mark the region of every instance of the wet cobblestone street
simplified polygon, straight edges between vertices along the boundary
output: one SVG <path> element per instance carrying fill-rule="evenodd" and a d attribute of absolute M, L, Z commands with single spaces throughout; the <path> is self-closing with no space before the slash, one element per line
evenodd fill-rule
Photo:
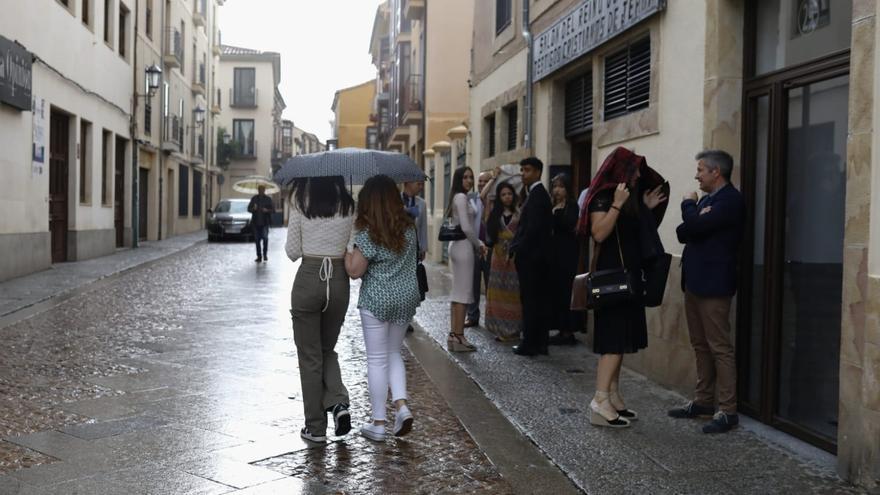
<path fill-rule="evenodd" d="M 376 445 L 353 433 L 324 447 L 309 447 L 297 435 L 302 423 L 302 404 L 288 309 L 290 289 L 296 268 L 283 253 L 284 229 L 272 230 L 269 263 L 255 265 L 251 243 L 203 244 L 115 278 L 33 317 L 0 328 L 0 494 L 125 494 L 320 493 L 510 493 L 514 492 L 470 437 L 417 361 L 405 353 L 415 428 L 411 436 Z M 365 357 L 354 290 L 348 315 L 337 349 L 351 397 L 354 430 L 368 417 Z"/>

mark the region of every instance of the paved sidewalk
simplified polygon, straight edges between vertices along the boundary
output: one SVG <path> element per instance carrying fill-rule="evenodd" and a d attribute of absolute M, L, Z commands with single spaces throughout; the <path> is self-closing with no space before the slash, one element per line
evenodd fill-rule
<path fill-rule="evenodd" d="M 549 356 L 528 358 L 513 355 L 509 344 L 496 342 L 485 329 L 467 329 L 468 338 L 479 348 L 476 353 L 456 353 L 451 356 L 496 405 L 507 418 L 536 444 L 586 493 L 695 493 L 732 494 L 863 493 L 841 481 L 834 471 L 834 456 L 792 439 L 744 417 L 744 425 L 728 434 L 711 436 L 700 433 L 700 421 L 674 420 L 666 416 L 667 409 L 682 404 L 684 398 L 653 383 L 637 373 L 624 369 L 621 388 L 629 406 L 639 412 L 640 418 L 631 429 L 615 430 L 592 427 L 589 423 L 589 402 L 593 394 L 597 358 L 585 344 L 572 347 L 551 347 Z M 429 265 L 430 297 L 420 308 L 416 318 L 419 325 L 439 344 L 444 345 L 449 326 L 448 292 L 452 279 L 444 265 Z"/>
<path fill-rule="evenodd" d="M 120 249 L 114 254 L 89 260 L 54 264 L 47 270 L 5 281 L 0 283 L 0 326 L 2 326 L 2 318 L 21 310 L 49 300 L 66 295 L 99 280 L 165 257 L 188 248 L 206 239 L 207 233 L 203 230 L 192 233 L 176 236 L 165 240 L 141 243 L 138 249 Z"/>

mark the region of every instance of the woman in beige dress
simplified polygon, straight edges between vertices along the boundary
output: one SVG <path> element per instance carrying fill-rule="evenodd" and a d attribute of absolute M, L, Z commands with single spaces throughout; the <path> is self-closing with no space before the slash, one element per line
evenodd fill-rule
<path fill-rule="evenodd" d="M 477 255 L 484 256 L 487 249 L 483 242 L 479 240 L 474 223 L 475 211 L 468 199 L 468 194 L 474 186 L 474 173 L 468 166 L 456 170 L 453 176 L 450 194 L 450 201 L 447 211 L 447 216 L 451 216 L 451 226 L 460 226 L 467 238 L 450 242 L 448 250 L 453 276 L 453 284 L 451 296 L 451 329 L 447 341 L 448 349 L 453 352 L 463 352 L 474 351 L 475 347 L 464 337 L 464 324 L 467 306 L 474 301 L 473 286 L 473 273 Z"/>

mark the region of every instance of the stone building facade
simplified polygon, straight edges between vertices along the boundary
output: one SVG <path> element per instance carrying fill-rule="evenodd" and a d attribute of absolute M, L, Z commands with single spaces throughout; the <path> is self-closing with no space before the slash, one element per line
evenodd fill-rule
<path fill-rule="evenodd" d="M 467 163 L 479 170 L 534 154 L 545 162 L 545 180 L 561 170 L 571 174 L 579 189 L 585 187 L 605 157 L 619 145 L 635 150 L 672 183 L 671 203 L 660 232 L 666 249 L 679 259 L 682 249 L 673 232 L 680 219 L 677 205 L 684 194 L 696 190 L 694 153 L 707 148 L 721 148 L 735 156 L 733 183 L 745 193 L 749 214 L 734 321 L 736 332 L 740 408 L 745 414 L 836 454 L 841 477 L 869 488 L 880 484 L 880 242 L 880 222 L 870 220 L 880 214 L 880 173 L 874 143 L 880 142 L 873 120 L 880 116 L 876 13 L 875 1 L 748 0 L 708 0 L 704 2 L 555 0 L 530 1 L 525 11 L 521 0 L 476 3 Z M 678 263 L 674 259 L 663 306 L 649 311 L 649 348 L 626 359 L 626 364 L 655 381 L 691 395 L 696 373 L 685 321 Z M 532 126 L 528 137 L 525 116 L 530 95 Z M 529 29 L 534 40 L 531 51 L 522 30 Z"/>

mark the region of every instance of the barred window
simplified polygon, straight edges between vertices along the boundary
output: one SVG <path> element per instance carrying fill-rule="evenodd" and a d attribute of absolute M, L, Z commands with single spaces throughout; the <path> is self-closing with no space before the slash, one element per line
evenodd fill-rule
<path fill-rule="evenodd" d="M 604 117 L 605 121 L 649 107 L 650 85 L 650 37 L 648 36 L 635 42 L 605 58 L 604 91 Z"/>
<path fill-rule="evenodd" d="M 485 118 L 486 123 L 487 143 L 488 143 L 487 152 L 487 157 L 493 157 L 496 152 L 495 134 L 496 128 L 495 115 L 493 114 Z"/>

